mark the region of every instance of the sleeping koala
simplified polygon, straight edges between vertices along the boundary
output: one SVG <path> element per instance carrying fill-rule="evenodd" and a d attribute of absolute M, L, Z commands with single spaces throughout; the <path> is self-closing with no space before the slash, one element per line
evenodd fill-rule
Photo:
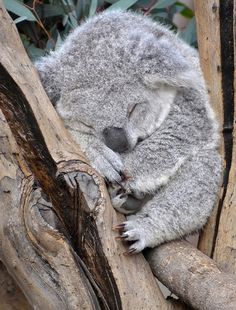
<path fill-rule="evenodd" d="M 69 131 L 90 160 L 92 166 L 106 178 L 114 208 L 126 214 L 131 214 L 126 221 L 116 227 L 121 230 L 123 239 L 133 242 L 128 251 L 136 253 L 147 247 L 154 247 L 164 242 L 183 237 L 202 228 L 210 214 L 215 201 L 221 174 L 221 160 L 217 150 L 219 138 L 217 124 L 212 110 L 209 104 L 206 89 L 200 68 L 197 52 L 179 39 L 170 31 L 147 17 L 132 12 L 103 12 L 87 21 L 68 36 L 61 48 L 38 61 L 36 65 L 45 89 Z"/>

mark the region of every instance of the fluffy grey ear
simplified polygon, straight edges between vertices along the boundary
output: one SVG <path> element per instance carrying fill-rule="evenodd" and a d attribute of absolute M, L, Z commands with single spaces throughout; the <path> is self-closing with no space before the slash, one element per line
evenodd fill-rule
<path fill-rule="evenodd" d="M 44 57 L 43 57 L 34 63 L 34 65 L 39 73 L 40 79 L 44 87 L 49 98 L 54 106 L 55 106 L 60 97 L 60 91 L 59 84 L 57 80 L 58 73 L 55 69 L 59 67 L 55 65 L 55 57 L 52 56 L 53 52 L 52 54 Z"/>
<path fill-rule="evenodd" d="M 161 73 L 153 74 L 146 74 L 143 79 L 145 84 L 148 87 L 152 89 L 157 89 L 160 85 L 161 84 L 165 84 L 176 87 L 176 88 L 180 87 L 193 88 L 199 89 L 199 87 L 203 86 L 203 81 L 201 75 L 198 71 L 194 71 L 193 69 L 190 69 L 187 71 L 180 72 L 175 75 L 171 76 L 166 76 L 159 74 Z"/>
<path fill-rule="evenodd" d="M 204 85 L 199 64 L 197 53 L 191 48 L 186 46 L 186 44 L 176 38 L 172 42 L 170 37 L 164 36 L 156 40 L 149 51 L 149 54 L 146 60 L 149 62 L 149 70 L 144 70 L 145 73 L 143 77 L 144 83 L 149 87 L 155 89 L 161 84 L 167 84 L 176 87 L 198 88 Z M 145 61 L 145 56 L 142 60 Z M 152 67 L 150 66 L 152 62 Z"/>

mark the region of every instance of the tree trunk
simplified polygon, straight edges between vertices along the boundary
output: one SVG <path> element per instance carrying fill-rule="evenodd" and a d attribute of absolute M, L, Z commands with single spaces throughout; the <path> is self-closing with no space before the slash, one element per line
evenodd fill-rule
<path fill-rule="evenodd" d="M 131 257 L 124 256 L 125 246 L 115 240 L 116 234 L 111 230 L 113 226 L 123 221 L 124 217 L 114 211 L 110 203 L 103 180 L 89 165 L 85 157 L 80 151 L 76 144 L 72 141 L 49 101 L 42 87 L 37 74 L 26 54 L 13 23 L 2 6 L 0 12 L 1 33 L 0 38 L 1 52 L 0 75 L 0 105 L 11 131 L 7 127 L 6 123 L 2 118 L 1 132 L 4 142 L 2 153 L 2 165 L 0 183 L 2 194 L 0 213 L 0 257 L 10 273 L 14 277 L 29 301 L 37 309 L 153 309 L 167 309 L 168 305 L 161 293 L 147 263 L 141 254 Z M 12 133 L 17 143 L 17 148 L 13 142 Z"/>
<path fill-rule="evenodd" d="M 195 6 L 197 21 L 199 49 L 201 62 L 205 77 L 208 83 L 209 91 L 212 103 L 217 113 L 222 129 L 222 144 L 221 148 L 225 163 L 224 176 L 222 188 L 219 194 L 219 199 L 214 211 L 200 239 L 199 245 L 199 249 L 208 255 L 214 258 L 221 268 L 228 272 L 235 273 L 236 260 L 235 257 L 236 244 L 235 237 L 236 231 L 235 227 L 236 213 L 235 205 L 236 197 L 235 187 L 236 181 L 235 168 L 236 152 L 234 118 L 235 120 L 235 99 L 234 95 L 235 91 L 235 31 L 236 1 L 229 0 L 221 1 L 199 1 L 195 0 Z"/>
<path fill-rule="evenodd" d="M 42 87 L 37 74 L 25 52 L 14 25 L 3 7 L 0 0 L 0 107 L 4 115 L 0 114 L 0 189 L 1 193 L 0 210 L 0 258 L 27 298 L 34 309 L 152 309 L 185 309 L 182 304 L 165 300 L 159 289 L 148 264 L 142 255 L 125 256 L 126 245 L 116 240 L 112 227 L 124 220 L 123 215 L 116 213 L 111 206 L 103 179 L 91 167 L 79 148 L 71 139 L 48 99 Z M 236 308 L 235 297 L 236 279 L 220 271 L 212 260 L 206 257 L 199 251 L 180 241 L 166 244 L 149 252 L 148 257 L 154 274 L 184 301 L 191 306 L 200 309 L 213 309 L 212 305 L 231 305 Z M 211 282 L 207 304 L 203 308 L 204 296 L 202 286 L 206 287 Z M 219 296 L 219 280 L 225 293 Z M 219 298 L 218 303 L 214 300 L 217 294 Z"/>

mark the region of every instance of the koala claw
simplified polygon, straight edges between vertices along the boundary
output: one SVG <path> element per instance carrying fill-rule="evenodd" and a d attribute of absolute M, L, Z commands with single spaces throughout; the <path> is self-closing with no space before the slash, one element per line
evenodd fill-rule
<path fill-rule="evenodd" d="M 117 231 L 123 232 L 125 225 L 124 223 L 120 224 L 119 224 L 113 227 L 112 230 Z"/>
<path fill-rule="evenodd" d="M 139 228 L 141 227 L 135 227 L 135 223 L 131 221 L 127 221 L 125 222 L 115 226 L 114 229 L 118 231 L 122 235 L 115 239 L 119 239 L 124 241 L 133 242 L 130 246 L 128 251 L 124 253 L 125 255 L 130 254 L 136 254 L 140 252 L 146 247 L 148 246 L 145 233 Z"/>

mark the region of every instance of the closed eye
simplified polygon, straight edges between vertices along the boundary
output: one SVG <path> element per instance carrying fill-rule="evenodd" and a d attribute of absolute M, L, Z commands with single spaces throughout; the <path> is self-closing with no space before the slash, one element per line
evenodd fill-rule
<path fill-rule="evenodd" d="M 95 130 L 93 126 L 89 125 L 84 122 L 80 120 L 78 121 L 79 125 L 80 128 L 79 129 L 83 132 L 91 134 L 95 132 Z"/>
<path fill-rule="evenodd" d="M 141 119 L 145 119 L 144 118 L 148 111 L 148 103 L 146 102 L 141 102 L 134 104 L 128 111 L 128 116 L 129 120 L 131 118 L 137 118 L 137 117 Z"/>
<path fill-rule="evenodd" d="M 132 106 L 128 111 L 128 117 L 130 118 L 132 115 L 134 111 L 138 104 L 137 102 L 136 104 L 132 105 Z"/>

